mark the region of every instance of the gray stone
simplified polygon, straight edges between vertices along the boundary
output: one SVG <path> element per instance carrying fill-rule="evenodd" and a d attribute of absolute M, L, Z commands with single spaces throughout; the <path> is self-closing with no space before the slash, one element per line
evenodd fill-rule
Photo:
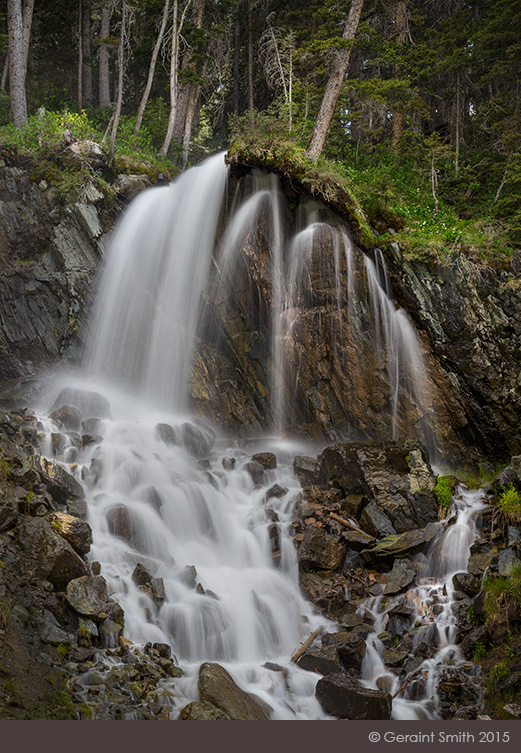
<path fill-rule="evenodd" d="M 251 461 L 244 464 L 244 469 L 249 473 L 255 484 L 262 484 L 264 480 L 264 466 L 256 461 Z"/>
<path fill-rule="evenodd" d="M 397 533 L 391 521 L 375 501 L 371 501 L 363 510 L 360 519 L 360 525 L 368 534 L 374 537 L 379 538 Z"/>
<path fill-rule="evenodd" d="M 83 616 L 99 620 L 103 620 L 107 618 L 108 600 L 107 584 L 103 576 L 84 576 L 70 581 L 67 586 L 66 595 L 67 602 L 77 613 Z"/>
<path fill-rule="evenodd" d="M 39 578 L 50 581 L 57 591 L 63 591 L 71 580 L 88 574 L 88 569 L 86 564 L 74 550 L 71 545 L 54 531 L 48 522 L 41 518 L 36 517 L 23 522 L 20 534 L 20 540 L 27 553 L 28 558 L 27 567 L 33 567 Z"/>
<path fill-rule="evenodd" d="M 142 586 L 150 583 L 152 576 L 146 568 L 142 563 L 137 563 L 132 574 L 132 579 L 138 586 Z"/>
<path fill-rule="evenodd" d="M 51 409 L 51 418 L 52 416 L 52 411 L 61 411 L 64 407 L 73 406 L 74 411 L 78 412 L 81 419 L 83 419 L 81 426 L 88 432 L 93 432 L 95 428 L 86 428 L 86 426 L 91 427 L 94 419 L 101 419 L 110 418 L 110 404 L 106 397 L 97 392 L 68 387 L 61 391 Z M 68 428 L 79 428 L 77 425 Z"/>
<path fill-rule="evenodd" d="M 327 533 L 324 529 L 312 526 L 307 526 L 304 532 L 304 536 L 299 548 L 298 555 L 298 560 L 301 567 L 314 568 L 329 570 L 336 570 L 341 567 L 345 558 L 346 548 L 346 544 L 334 536 Z"/>
<path fill-rule="evenodd" d="M 412 566 L 409 560 L 404 558 L 395 560 L 394 564 L 387 583 L 384 589 L 384 596 L 395 595 L 407 589 L 414 581 L 416 576 L 416 572 Z"/>
<path fill-rule="evenodd" d="M 225 669 L 216 663 L 203 663 L 200 668 L 198 686 L 201 701 L 210 703 L 223 711 L 231 720 L 269 720 L 270 713 L 265 704 L 240 688 Z"/>
<path fill-rule="evenodd" d="M 173 446 L 180 445 L 181 443 L 174 428 L 168 424 L 164 423 L 156 424 L 155 430 L 156 434 L 165 444 Z"/>
<path fill-rule="evenodd" d="M 498 571 L 500 576 L 507 578 L 512 576 L 515 570 L 521 568 L 521 561 L 515 549 L 508 547 L 500 552 L 498 556 Z"/>
<path fill-rule="evenodd" d="M 182 708 L 179 714 L 179 720 L 231 720 L 230 716 L 213 704 L 203 701 L 198 701 L 187 704 L 188 705 Z"/>
<path fill-rule="evenodd" d="M 323 646 L 321 647 L 313 647 L 307 650 L 297 661 L 298 666 L 303 669 L 308 671 L 320 673 L 322 675 L 326 675 L 332 672 L 340 671 L 340 663 L 336 646 Z"/>
<path fill-rule="evenodd" d="M 85 554 L 89 552 L 92 544 L 92 531 L 89 525 L 84 521 L 79 518 L 63 512 L 52 513 L 51 524 L 56 532 L 70 543 L 77 552 L 81 554 Z"/>
<path fill-rule="evenodd" d="M 59 465 L 40 457 L 40 466 L 42 471 L 41 478 L 49 493 L 54 500 L 60 504 L 66 504 L 70 498 L 84 498 L 84 494 L 82 486 L 72 475 L 68 473 Z"/>
<path fill-rule="evenodd" d="M 266 469 L 275 469 L 277 466 L 277 459 L 274 453 L 268 452 L 262 452 L 256 454 L 252 456 L 252 460 L 259 463 Z"/>
<path fill-rule="evenodd" d="M 410 557 L 425 550 L 434 539 L 438 531 L 438 525 L 431 523 L 424 528 L 412 530 L 405 533 L 388 536 L 382 539 L 371 549 L 365 549 L 360 554 L 365 562 L 393 561 L 397 557 Z"/>
<path fill-rule="evenodd" d="M 392 699 L 389 693 L 365 688 L 346 675 L 338 673 L 334 673 L 319 680 L 316 687 L 316 696 L 322 707 L 327 713 L 343 719 L 360 720 L 388 720 L 391 716 Z"/>
<path fill-rule="evenodd" d="M 216 435 L 214 431 L 209 426 L 197 426 L 192 423 L 184 422 L 180 428 L 180 436 L 182 444 L 191 454 L 197 458 L 203 458 L 207 456 L 214 444 Z"/>

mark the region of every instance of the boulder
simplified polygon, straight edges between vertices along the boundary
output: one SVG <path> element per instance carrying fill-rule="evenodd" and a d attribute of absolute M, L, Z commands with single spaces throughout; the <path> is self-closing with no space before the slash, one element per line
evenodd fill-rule
<path fill-rule="evenodd" d="M 76 551 L 81 554 L 85 554 L 89 552 L 92 544 L 92 531 L 89 525 L 84 521 L 79 518 L 69 514 L 61 512 L 52 513 L 51 520 L 51 525 L 56 532 L 71 544 Z"/>
<path fill-rule="evenodd" d="M 264 480 L 264 466 L 257 462 L 252 460 L 244 465 L 244 469 L 249 473 L 255 484 L 262 484 Z"/>
<path fill-rule="evenodd" d="M 326 675 L 340 670 L 340 663 L 336 646 L 330 645 L 331 646 L 313 647 L 309 648 L 297 661 L 297 665 L 302 669 L 313 672 L 317 672 L 322 675 Z"/>
<path fill-rule="evenodd" d="M 198 686 L 201 701 L 209 703 L 223 711 L 232 720 L 270 720 L 270 714 L 265 705 L 251 695 L 240 688 L 225 669 L 216 663 L 203 663 L 200 668 Z"/>
<path fill-rule="evenodd" d="M 173 446 L 180 445 L 181 443 L 174 428 L 170 425 L 165 423 L 160 423 L 156 425 L 155 430 L 156 434 L 160 440 L 164 442 L 165 444 Z"/>
<path fill-rule="evenodd" d="M 298 559 L 300 567 L 315 568 L 327 570 L 338 570 L 342 565 L 345 558 L 346 548 L 345 542 L 341 539 L 326 532 L 324 529 L 316 527 L 310 525 L 305 528 L 303 539 L 298 550 Z"/>
<path fill-rule="evenodd" d="M 70 498 L 77 498 L 84 499 L 84 494 L 83 489 L 79 482 L 59 465 L 40 457 L 40 464 L 42 472 L 41 479 L 53 499 L 59 504 L 66 504 Z"/>
<path fill-rule="evenodd" d="M 103 163 L 103 153 L 101 147 L 96 143 L 90 140 L 81 139 L 72 143 L 64 149 L 62 156 L 65 166 L 72 170 L 77 170 L 82 169 L 87 165 L 95 169 L 101 167 Z"/>
<path fill-rule="evenodd" d="M 327 713 L 340 718 L 354 720 L 387 720 L 391 718 L 392 699 L 390 694 L 382 691 L 365 688 L 348 676 L 340 673 L 333 673 L 319 680 L 316 687 L 316 696 L 322 707 Z"/>
<path fill-rule="evenodd" d="M 408 559 L 404 558 L 400 559 L 396 559 L 384 589 L 384 596 L 395 595 L 407 589 L 414 581 L 416 576 L 416 572 Z"/>
<path fill-rule="evenodd" d="M 380 540 L 373 548 L 362 550 L 359 554 L 366 563 L 391 562 L 398 557 L 410 557 L 425 550 L 435 538 L 438 532 L 438 526 L 433 523 L 429 523 L 425 528 L 412 530 L 404 533 L 388 536 Z"/>
<path fill-rule="evenodd" d="M 390 519 L 383 511 L 376 501 L 372 501 L 364 508 L 360 518 L 360 524 L 365 532 L 374 537 L 379 538 L 397 533 Z"/>
<path fill-rule="evenodd" d="M 222 710 L 210 703 L 204 701 L 200 702 L 193 702 L 184 707 L 179 714 L 179 720 L 230 720 L 231 718 Z"/>
<path fill-rule="evenodd" d="M 68 387 L 62 390 L 59 394 L 55 402 L 50 410 L 52 419 L 52 412 L 60 410 L 65 406 L 73 406 L 73 410 L 78 412 L 85 423 L 93 419 L 102 419 L 110 417 L 110 404 L 106 397 L 97 392 Z M 91 429 L 84 429 L 87 431 L 94 431 Z"/>
<path fill-rule="evenodd" d="M 80 615 L 101 621 L 107 619 L 108 599 L 107 584 L 103 576 L 84 576 L 72 580 L 68 583 L 66 593 L 66 598 L 69 605 Z"/>
<path fill-rule="evenodd" d="M 259 463 L 266 469 L 275 469 L 277 466 L 277 459 L 275 454 L 271 452 L 260 452 L 252 456 L 252 460 Z"/>
<path fill-rule="evenodd" d="M 340 661 L 343 667 L 360 672 L 366 649 L 366 641 L 364 635 L 358 632 L 355 628 L 353 631 L 341 632 L 324 635 L 322 642 L 323 646 L 331 647 L 335 647 Z"/>
<path fill-rule="evenodd" d="M 75 407 L 68 405 L 63 405 L 58 409 L 54 410 L 50 415 L 50 418 L 54 421 L 61 427 L 67 430 L 73 431 L 77 431 L 80 429 L 82 416 L 80 411 Z"/>
<path fill-rule="evenodd" d="M 197 426 L 192 423 L 186 422 L 181 425 L 179 430 L 181 442 L 187 451 L 195 457 L 200 458 L 206 457 L 214 445 L 216 436 L 214 431 L 209 426 Z"/>
<path fill-rule="evenodd" d="M 117 178 L 114 184 L 114 189 L 115 193 L 126 201 L 130 201 L 147 188 L 151 187 L 152 184 L 147 175 L 120 174 Z"/>
<path fill-rule="evenodd" d="M 308 456 L 295 456 L 293 463 L 293 469 L 295 474 L 303 486 L 317 484 L 319 480 L 320 470 L 320 464 L 316 458 Z"/>
<path fill-rule="evenodd" d="M 66 540 L 54 532 L 50 524 L 42 518 L 36 517 L 23 522 L 20 532 L 20 541 L 27 554 L 27 569 L 33 569 L 40 579 L 47 580 L 54 586 L 57 591 L 64 591 L 70 581 L 88 574 L 88 569 L 86 564 Z"/>

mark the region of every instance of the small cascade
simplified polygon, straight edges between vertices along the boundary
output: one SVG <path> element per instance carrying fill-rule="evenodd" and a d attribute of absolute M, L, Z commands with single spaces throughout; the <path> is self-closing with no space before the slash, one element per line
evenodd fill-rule
<path fill-rule="evenodd" d="M 414 563 L 423 576 L 418 578 L 418 584 L 401 595 L 391 598 L 380 595 L 369 598 L 360 608 L 360 612 L 369 612 L 374 619 L 374 632 L 367 639 L 367 648 L 362 668 L 362 683 L 369 688 L 384 690 L 393 696 L 393 718 L 402 720 L 423 719 L 440 719 L 439 681 L 457 674 L 463 666 L 466 682 L 471 689 L 477 704 L 481 698 L 479 668 L 465 660 L 456 642 L 457 636 L 453 576 L 466 571 L 471 546 L 477 537 L 476 522 L 480 512 L 486 508 L 483 491 L 470 491 L 462 486 L 457 490 L 447 521 L 441 525 L 441 532 L 427 556 L 418 555 Z M 398 675 L 392 669 L 392 659 L 382 641 L 392 620 L 402 621 L 397 633 L 402 636 L 399 645 L 409 645 L 409 662 L 405 664 L 405 671 Z M 391 665 L 386 664 L 386 657 Z"/>

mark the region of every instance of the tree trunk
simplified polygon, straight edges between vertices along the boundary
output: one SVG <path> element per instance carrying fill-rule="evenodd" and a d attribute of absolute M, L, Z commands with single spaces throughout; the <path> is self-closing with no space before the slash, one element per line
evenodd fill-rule
<path fill-rule="evenodd" d="M 165 0 L 161 25 L 155 45 L 151 57 L 147 81 L 138 112 L 134 132 L 135 137 L 139 133 L 145 109 L 150 93 L 152 86 L 155 70 L 157 60 L 160 50 L 166 27 L 170 8 L 170 0 Z"/>
<path fill-rule="evenodd" d="M 235 18 L 234 33 L 234 52 L 233 75 L 233 110 L 236 116 L 239 116 L 240 112 L 239 93 L 240 69 L 240 21 L 239 2 L 237 2 Z"/>
<path fill-rule="evenodd" d="M 248 37 L 248 105 L 250 112 L 254 110 L 253 64 L 253 50 L 252 27 L 252 9 L 251 11 L 252 0 L 247 0 Z"/>
<path fill-rule="evenodd" d="M 109 66 L 109 53 L 108 46 L 103 40 L 107 39 L 110 33 L 111 0 L 104 0 L 101 10 L 100 41 L 98 54 L 99 70 L 99 105 L 101 109 L 108 109 L 111 105 L 110 87 Z"/>
<path fill-rule="evenodd" d="M 93 102 L 92 64 L 91 53 L 91 0 L 82 0 L 82 14 L 81 27 L 83 56 L 82 67 L 82 98 L 83 106 L 87 107 L 92 106 Z"/>
<path fill-rule="evenodd" d="M 201 89 L 199 85 L 191 84 L 186 113 L 182 147 L 181 166 L 184 171 L 187 165 L 191 136 L 192 126 L 200 94 Z"/>
<path fill-rule="evenodd" d="M 187 11 L 191 1 L 192 0 L 188 0 L 183 10 L 180 20 L 178 24 L 178 0 L 174 0 L 172 18 L 172 43 L 171 54 L 170 77 L 170 112 L 166 136 L 163 144 L 159 152 L 159 156 L 166 156 L 171 142 L 176 118 L 177 106 L 178 84 L 179 39 Z"/>
<path fill-rule="evenodd" d="M 307 156 L 316 162 L 324 147 L 344 79 L 348 68 L 351 51 L 349 47 L 339 52 L 333 65 L 315 124 L 314 130 L 306 151 Z M 347 21 L 343 33 L 343 39 L 348 40 L 354 39 L 359 23 L 364 3 L 364 0 L 352 0 Z"/>
<path fill-rule="evenodd" d="M 118 49 L 118 93 L 109 149 L 109 160 L 113 161 L 115 152 L 115 144 L 119 123 L 123 98 L 123 90 L 124 78 L 123 74 L 124 68 L 124 49 L 125 35 L 126 13 L 126 1 L 122 0 L 122 13 L 121 22 L 120 41 Z"/>
<path fill-rule="evenodd" d="M 22 0 L 8 0 L 7 11 L 7 27 L 9 38 L 9 78 L 11 105 L 11 119 L 17 128 L 28 122 L 25 86 L 25 70 L 23 36 L 22 15 Z"/>
<path fill-rule="evenodd" d="M 391 147 L 395 154 L 401 153 L 401 141 L 403 136 L 405 119 L 404 106 L 404 102 L 400 99 L 396 104 L 393 111 L 392 124 Z M 404 45 L 406 41 L 408 32 L 408 20 L 406 3 L 401 1 L 397 4 L 395 16 L 396 41 L 399 46 Z M 395 75 L 398 79 L 402 73 L 400 64 L 395 65 Z"/>
<path fill-rule="evenodd" d="M 79 0 L 78 17 L 78 71 L 77 88 L 78 112 L 81 113 L 83 106 L 83 34 L 82 30 L 83 16 L 83 11 L 82 0 Z"/>
<path fill-rule="evenodd" d="M 23 36 L 24 58 L 24 71 L 27 73 L 29 50 L 30 43 L 32 22 L 33 18 L 34 0 L 24 0 L 22 15 Z"/>

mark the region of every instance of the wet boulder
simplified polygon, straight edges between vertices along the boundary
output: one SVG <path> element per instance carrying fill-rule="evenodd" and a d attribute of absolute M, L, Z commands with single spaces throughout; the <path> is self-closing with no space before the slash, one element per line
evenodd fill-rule
<path fill-rule="evenodd" d="M 364 635 L 355 630 L 351 631 L 327 634 L 323 636 L 322 643 L 324 647 L 335 648 L 338 654 L 339 660 L 344 668 L 360 672 L 366 649 L 366 641 Z"/>
<path fill-rule="evenodd" d="M 51 415 L 53 411 L 61 410 L 65 406 L 72 406 L 80 415 L 85 421 L 91 419 L 102 419 L 110 417 L 110 404 L 106 397 L 97 392 L 68 387 L 61 391 L 51 409 Z"/>
<path fill-rule="evenodd" d="M 70 474 L 57 464 L 40 457 L 41 479 L 47 490 L 53 499 L 59 504 L 66 504 L 70 498 L 84 498 L 84 493 L 81 484 Z"/>
<path fill-rule="evenodd" d="M 264 466 L 257 462 L 252 460 L 245 464 L 244 469 L 248 472 L 255 484 L 262 484 L 264 480 Z"/>
<path fill-rule="evenodd" d="M 176 446 L 182 444 L 175 430 L 171 425 L 164 423 L 158 423 L 155 428 L 155 432 L 157 436 L 164 444 L 172 446 Z"/>
<path fill-rule="evenodd" d="M 339 671 L 341 667 L 337 648 L 333 645 L 318 647 L 312 647 L 308 649 L 301 655 L 297 661 L 297 665 L 301 668 L 308 671 L 320 673 L 322 675 L 327 675 L 331 673 Z"/>
<path fill-rule="evenodd" d="M 392 535 L 397 533 L 390 519 L 376 502 L 372 501 L 364 508 L 360 518 L 360 525 L 366 533 L 373 537 L 380 538 L 386 536 Z"/>
<path fill-rule="evenodd" d="M 179 428 L 179 432 L 181 443 L 190 454 L 197 458 L 202 458 L 206 457 L 214 445 L 216 436 L 214 431 L 209 427 L 204 425 L 198 426 L 193 423 L 185 422 Z"/>
<path fill-rule="evenodd" d="M 306 527 L 298 552 L 298 559 L 300 567 L 311 568 L 315 568 L 327 570 L 338 570 L 342 565 L 345 558 L 346 550 L 346 545 L 343 540 L 326 532 L 323 528 L 316 527 L 311 525 Z"/>
<path fill-rule="evenodd" d="M 68 405 L 64 405 L 50 413 L 50 418 L 62 428 L 71 431 L 77 431 L 80 429 L 82 416 L 80 411 L 75 407 Z"/>
<path fill-rule="evenodd" d="M 433 523 L 429 523 L 425 528 L 419 529 L 415 529 L 404 533 L 383 537 L 375 546 L 370 549 L 361 550 L 360 555 L 366 563 L 393 562 L 396 557 L 410 557 L 420 552 L 425 551 L 435 538 L 438 532 L 438 526 Z"/>
<path fill-rule="evenodd" d="M 277 459 L 274 453 L 268 452 L 262 452 L 256 454 L 252 456 L 252 460 L 262 465 L 264 469 L 275 469 L 277 466 Z"/>
<path fill-rule="evenodd" d="M 303 486 L 317 484 L 319 479 L 320 471 L 320 464 L 316 458 L 308 456 L 295 456 L 293 463 L 293 469 L 295 474 Z"/>
<path fill-rule="evenodd" d="M 225 669 L 218 664 L 212 663 L 205 663 L 200 666 L 198 686 L 201 701 L 209 703 L 218 708 L 234 720 L 270 720 L 270 713 L 265 704 L 240 688 Z"/>
<path fill-rule="evenodd" d="M 407 589 L 414 581 L 416 576 L 416 572 L 408 559 L 404 558 L 394 560 L 392 569 L 384 589 L 384 596 L 395 595 Z"/>
<path fill-rule="evenodd" d="M 391 716 L 392 699 L 390 694 L 382 691 L 365 688 L 347 675 L 340 673 L 333 673 L 319 680 L 316 687 L 316 696 L 323 709 L 330 715 L 344 719 L 357 720 L 388 720 Z"/>

